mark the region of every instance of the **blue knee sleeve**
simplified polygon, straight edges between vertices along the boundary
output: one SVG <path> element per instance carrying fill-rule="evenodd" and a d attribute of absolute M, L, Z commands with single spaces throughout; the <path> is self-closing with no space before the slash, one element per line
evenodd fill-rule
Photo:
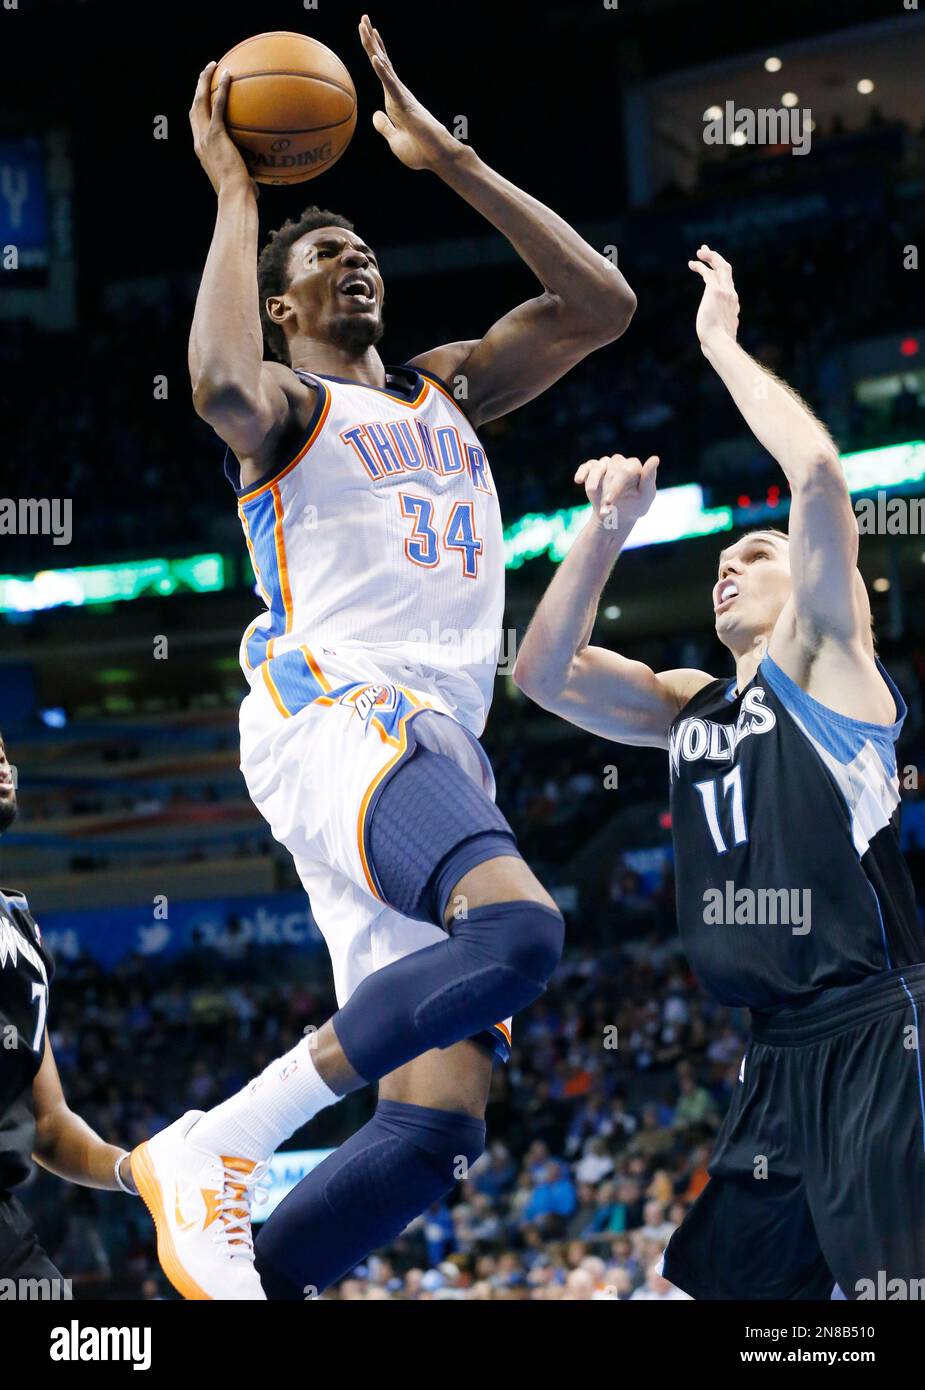
<path fill-rule="evenodd" d="M 382 898 L 402 915 L 443 925 L 447 898 L 464 873 L 490 858 L 518 853 L 513 831 L 491 798 L 452 757 L 419 744 L 409 758 L 397 767 L 380 790 L 370 810 L 366 832 L 369 864 Z"/>
<path fill-rule="evenodd" d="M 398 1236 L 409 1222 L 450 1190 L 460 1174 L 461 1161 L 470 1166 L 485 1148 L 485 1123 L 467 1115 L 382 1100 L 369 1123 L 312 1171 L 292 1190 L 265 1223 L 256 1240 L 256 1266 L 269 1300 L 304 1300 L 346 1275 L 365 1256 Z"/>
<path fill-rule="evenodd" d="M 447 939 L 413 953 L 377 971 L 364 979 L 331 1022 L 351 1067 L 368 1082 L 375 1081 L 429 1049 L 449 1047 L 520 1011 L 539 997 L 561 956 L 565 926 L 560 912 L 532 902 L 509 902 L 472 909 L 466 918 L 452 923 Z"/>

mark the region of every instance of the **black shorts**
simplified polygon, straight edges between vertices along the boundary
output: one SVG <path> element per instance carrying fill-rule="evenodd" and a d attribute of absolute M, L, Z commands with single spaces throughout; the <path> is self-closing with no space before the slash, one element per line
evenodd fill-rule
<path fill-rule="evenodd" d="M 697 1299 L 770 1300 L 828 1299 L 836 1282 L 847 1299 L 903 1297 L 925 1299 L 925 1088 L 921 1047 L 925 1045 L 925 964 L 879 975 L 854 987 L 831 990 L 803 1006 L 755 1019 L 740 1078 L 709 1167 L 710 1180 L 671 1239 L 664 1256 L 664 1277 Z"/>
<path fill-rule="evenodd" d="M 8 1193 L 0 1193 L 0 1295 L 7 1300 L 48 1300 L 61 1301 L 71 1299 L 70 1286 L 39 1244 L 35 1230 L 24 1209 L 15 1197 Z"/>

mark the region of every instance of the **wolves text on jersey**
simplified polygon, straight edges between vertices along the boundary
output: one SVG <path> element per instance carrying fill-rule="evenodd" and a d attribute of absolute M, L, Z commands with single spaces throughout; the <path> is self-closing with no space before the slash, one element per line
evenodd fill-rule
<path fill-rule="evenodd" d="M 709 762 L 727 763 L 732 761 L 738 745 L 747 735 L 769 733 L 778 722 L 774 711 L 765 704 L 765 691 L 761 686 L 755 686 L 746 691 L 735 725 L 720 723 L 697 716 L 684 718 L 672 728 L 669 741 L 669 754 L 672 777 L 678 775 L 682 758 L 686 762 L 697 762 L 702 759 Z"/>

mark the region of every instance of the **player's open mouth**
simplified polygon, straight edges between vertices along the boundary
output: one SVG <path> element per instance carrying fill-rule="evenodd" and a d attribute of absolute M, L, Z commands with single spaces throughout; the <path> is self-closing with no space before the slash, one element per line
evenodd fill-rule
<path fill-rule="evenodd" d="M 365 307 L 372 307 L 375 302 L 375 290 L 371 280 L 359 274 L 352 274 L 341 281 L 338 286 L 339 293 L 355 300 Z"/>
<path fill-rule="evenodd" d="M 735 597 L 737 597 L 739 592 L 737 582 L 732 579 L 727 579 L 720 584 L 717 592 L 716 603 L 715 607 L 717 612 Z"/>

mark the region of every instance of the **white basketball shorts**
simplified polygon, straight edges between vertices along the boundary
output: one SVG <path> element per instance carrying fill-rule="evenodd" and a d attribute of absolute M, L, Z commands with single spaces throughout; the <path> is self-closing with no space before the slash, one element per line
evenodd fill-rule
<path fill-rule="evenodd" d="M 437 694 L 371 678 L 370 664 L 365 659 L 362 679 L 353 665 L 326 652 L 318 659 L 308 646 L 264 662 L 240 708 L 241 768 L 252 800 L 267 821 L 276 840 L 289 850 L 331 957 L 337 1001 L 341 1007 L 365 977 L 386 965 L 446 937 L 439 926 L 405 917 L 386 904 L 379 895 L 367 856 L 368 817 L 377 787 L 417 742 L 454 759 L 493 800 L 496 786 L 488 758 L 474 736 L 454 719 Z M 489 1030 L 496 1054 L 505 1061 L 510 1053 L 510 1019 Z"/>

